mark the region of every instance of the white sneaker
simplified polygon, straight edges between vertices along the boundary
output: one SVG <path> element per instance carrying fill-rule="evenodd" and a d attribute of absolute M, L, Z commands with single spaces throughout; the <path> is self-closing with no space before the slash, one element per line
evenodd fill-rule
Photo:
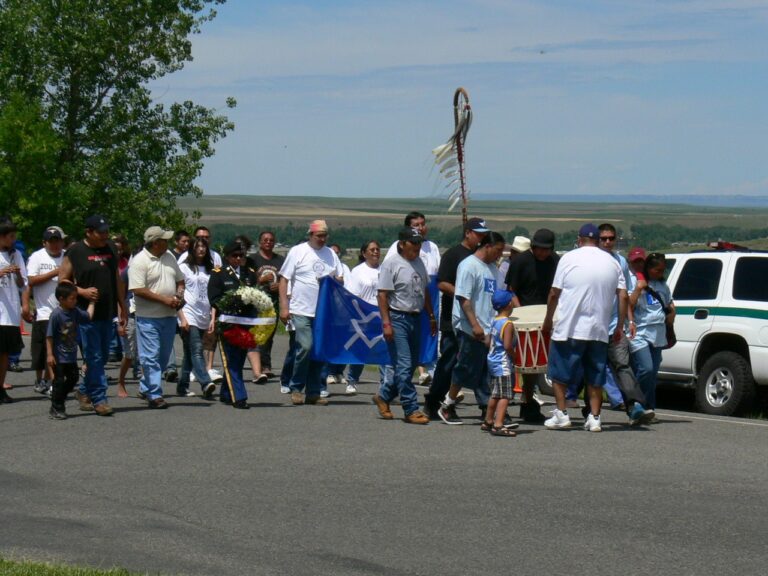
<path fill-rule="evenodd" d="M 281 385 L 280 389 L 280 393 L 283 394 L 289 394 L 291 391 L 289 387 L 290 386 Z"/>
<path fill-rule="evenodd" d="M 601 432 L 601 424 L 600 417 L 595 417 L 590 413 L 587 419 L 584 424 L 584 429 L 590 432 Z"/>
<path fill-rule="evenodd" d="M 346 388 L 346 394 L 349 395 L 354 395 L 357 393 L 357 389 L 355 384 L 353 383 L 347 383 Z"/>
<path fill-rule="evenodd" d="M 213 368 L 208 371 L 208 372 L 210 379 L 214 382 L 218 382 L 222 380 L 223 380 L 223 376 L 217 369 Z"/>
<path fill-rule="evenodd" d="M 342 385 L 343 386 L 348 386 L 349 383 L 348 383 L 347 379 L 342 376 L 340 376 L 340 379 L 338 383 Z"/>
<path fill-rule="evenodd" d="M 569 415 L 556 408 L 552 412 L 552 417 L 544 421 L 545 428 L 552 429 L 567 428 L 571 427 L 571 423 Z"/>
<path fill-rule="evenodd" d="M 326 390 L 322 390 L 320 393 L 320 397 L 323 398 L 328 398 L 330 395 L 327 389 Z"/>
<path fill-rule="evenodd" d="M 338 383 L 337 376 L 335 375 L 331 375 L 329 374 L 326 378 L 326 385 L 331 385 L 336 384 Z"/>
<path fill-rule="evenodd" d="M 190 383 L 196 382 L 197 380 L 195 376 L 194 372 L 190 372 L 190 374 L 189 379 Z"/>
<path fill-rule="evenodd" d="M 432 380 L 432 379 L 431 375 L 427 372 L 423 372 L 425 373 L 420 374 L 418 378 L 418 384 L 422 386 L 429 386 Z"/>

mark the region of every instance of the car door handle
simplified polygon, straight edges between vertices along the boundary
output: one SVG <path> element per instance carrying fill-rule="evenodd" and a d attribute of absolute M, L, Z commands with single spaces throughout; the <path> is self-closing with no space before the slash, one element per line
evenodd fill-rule
<path fill-rule="evenodd" d="M 699 309 L 694 312 L 694 318 L 697 319 L 705 319 L 708 317 L 709 311 L 706 309 Z"/>

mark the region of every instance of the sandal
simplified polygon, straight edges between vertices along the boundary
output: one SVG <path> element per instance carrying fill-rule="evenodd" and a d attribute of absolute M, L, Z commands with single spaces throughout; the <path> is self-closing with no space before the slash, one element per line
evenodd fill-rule
<path fill-rule="evenodd" d="M 480 430 L 484 432 L 489 432 L 491 431 L 493 427 L 493 422 L 483 421 L 480 427 Z"/>
<path fill-rule="evenodd" d="M 494 426 L 490 429 L 489 433 L 494 436 L 512 437 L 516 437 L 517 433 L 513 430 L 507 428 Z"/>

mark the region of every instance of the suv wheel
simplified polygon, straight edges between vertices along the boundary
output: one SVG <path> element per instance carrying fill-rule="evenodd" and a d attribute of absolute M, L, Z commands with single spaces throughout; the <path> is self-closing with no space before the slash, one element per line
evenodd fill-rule
<path fill-rule="evenodd" d="M 729 416 L 750 404 L 755 394 L 755 386 L 748 361 L 738 353 L 727 351 L 714 354 L 704 365 L 699 376 L 696 391 L 696 398 L 697 408 L 702 412 L 715 415 Z"/>

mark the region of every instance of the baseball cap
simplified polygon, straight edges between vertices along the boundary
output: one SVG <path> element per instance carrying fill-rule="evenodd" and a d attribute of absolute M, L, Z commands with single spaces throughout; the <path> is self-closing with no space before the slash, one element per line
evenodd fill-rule
<path fill-rule="evenodd" d="M 644 249 L 639 247 L 634 247 L 629 251 L 628 255 L 628 259 L 631 263 L 636 260 L 646 260 L 646 253 Z"/>
<path fill-rule="evenodd" d="M 555 240 L 555 233 L 548 229 L 540 229 L 535 232 L 533 237 L 531 241 L 531 247 L 551 249 L 554 248 Z"/>
<path fill-rule="evenodd" d="M 470 230 L 481 233 L 486 233 L 490 231 L 486 224 L 485 220 L 477 217 L 473 217 L 468 219 L 464 226 L 464 231 Z"/>
<path fill-rule="evenodd" d="M 419 243 L 423 242 L 423 237 L 418 231 L 413 228 L 408 226 L 401 228 L 398 234 L 398 240 Z"/>
<path fill-rule="evenodd" d="M 597 239 L 599 235 L 599 230 L 593 223 L 589 223 L 582 226 L 579 231 L 579 237 L 584 238 Z"/>
<path fill-rule="evenodd" d="M 237 252 L 241 252 L 243 254 L 247 253 L 245 247 L 241 242 L 233 240 L 228 243 L 224 247 L 223 252 L 226 257 L 232 254 Z"/>
<path fill-rule="evenodd" d="M 107 232 L 109 229 L 109 225 L 106 219 L 101 215 L 92 215 L 87 218 L 85 222 L 85 229 L 93 229 L 99 232 Z"/>
<path fill-rule="evenodd" d="M 153 242 L 160 239 L 169 240 L 173 238 L 174 232 L 173 230 L 166 230 L 159 226 L 152 226 L 147 228 L 144 234 L 144 242 L 147 243 Z"/>
<path fill-rule="evenodd" d="M 64 236 L 60 228 L 56 227 L 49 227 L 44 231 L 43 236 L 43 240 L 46 241 L 53 239 L 61 240 Z"/>
<path fill-rule="evenodd" d="M 510 291 L 506 290 L 497 289 L 493 292 L 492 299 L 492 305 L 495 310 L 500 310 L 507 307 L 512 300 L 513 295 Z"/>
<path fill-rule="evenodd" d="M 521 236 L 516 236 L 511 247 L 515 252 L 521 253 L 526 251 L 530 249 L 531 245 L 531 241 L 527 237 Z"/>

